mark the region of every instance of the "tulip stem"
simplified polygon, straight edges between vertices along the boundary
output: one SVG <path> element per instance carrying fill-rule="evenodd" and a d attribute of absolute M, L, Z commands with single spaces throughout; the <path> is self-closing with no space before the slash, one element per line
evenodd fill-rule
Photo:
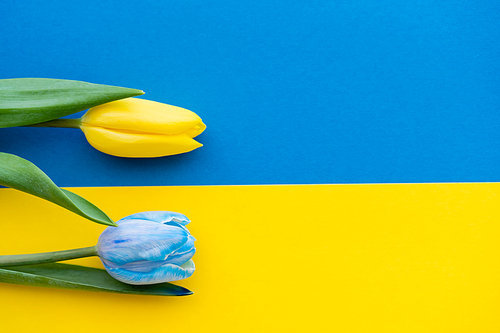
<path fill-rule="evenodd" d="M 56 119 L 45 122 L 35 124 L 27 125 L 25 126 L 28 127 L 48 127 L 69 128 L 80 128 L 81 123 L 81 119 L 79 118 L 75 118 L 77 119 Z"/>
<path fill-rule="evenodd" d="M 60 261 L 80 258 L 92 256 L 98 256 L 97 251 L 95 246 L 89 247 L 76 249 L 52 252 L 38 253 L 32 254 L 10 255 L 0 255 L 0 267 L 15 266 L 38 264 L 54 262 Z"/>

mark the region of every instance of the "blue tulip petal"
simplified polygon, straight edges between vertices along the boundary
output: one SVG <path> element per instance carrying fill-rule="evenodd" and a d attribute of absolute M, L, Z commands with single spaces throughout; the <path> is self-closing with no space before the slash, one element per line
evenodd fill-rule
<path fill-rule="evenodd" d="M 146 260 L 155 261 L 164 260 L 173 252 L 182 248 L 190 239 L 189 232 L 184 228 L 180 228 L 176 226 L 165 225 L 143 220 L 131 220 L 133 221 L 123 222 L 117 227 L 108 227 L 101 235 L 97 244 L 99 256 L 102 258 L 120 265 L 135 261 Z"/>
<path fill-rule="evenodd" d="M 194 246 L 195 237 L 189 236 L 188 240 L 182 247 L 177 250 L 173 252 L 167 257 L 166 262 L 172 264 L 181 265 L 191 259 L 193 255 L 194 255 L 196 250 Z"/>
<path fill-rule="evenodd" d="M 143 285 L 160 283 L 174 281 L 186 278 L 191 276 L 195 269 L 194 262 L 191 260 L 181 266 L 169 264 L 159 267 L 149 272 L 145 273 L 129 271 L 119 267 L 115 268 L 108 266 L 103 262 L 106 269 L 111 276 L 120 281 L 128 284 L 139 285 Z"/>
<path fill-rule="evenodd" d="M 122 265 L 118 265 L 112 262 L 108 261 L 104 259 L 101 259 L 105 265 L 106 265 L 111 268 L 119 268 L 130 271 L 146 273 L 151 271 L 157 268 L 165 265 L 167 263 L 164 261 L 152 261 L 144 260 L 132 262 Z"/>
<path fill-rule="evenodd" d="M 194 247 L 194 243 L 196 239 L 193 236 L 189 235 L 187 240 L 185 244 L 180 248 L 174 251 L 172 254 L 180 254 L 191 251 Z"/>
<path fill-rule="evenodd" d="M 190 251 L 178 254 L 173 255 L 168 258 L 166 262 L 171 263 L 169 264 L 181 265 L 188 261 L 189 260 L 193 257 L 196 251 L 195 247 L 194 249 L 193 247 Z"/>
<path fill-rule="evenodd" d="M 130 215 L 116 222 L 120 224 L 121 221 L 132 220 L 145 220 L 164 224 L 170 222 L 176 222 L 185 225 L 189 224 L 190 220 L 184 215 L 176 212 L 164 211 L 149 211 L 147 212 L 142 212 Z"/>
<path fill-rule="evenodd" d="M 188 229 L 182 224 L 177 222 L 169 221 L 171 222 L 167 222 L 163 224 L 166 225 L 171 226 L 175 226 L 177 227 L 185 230 L 188 234 L 190 233 Z"/>

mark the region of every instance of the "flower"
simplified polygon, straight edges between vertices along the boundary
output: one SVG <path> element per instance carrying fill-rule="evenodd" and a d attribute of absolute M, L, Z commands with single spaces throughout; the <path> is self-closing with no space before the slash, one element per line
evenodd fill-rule
<path fill-rule="evenodd" d="M 190 222 L 188 218 L 180 213 L 161 211 L 153 211 L 134 214 L 117 221 L 118 227 L 109 227 L 100 235 L 97 246 L 97 252 L 107 271 L 111 276 L 120 281 L 128 284 L 141 285 L 160 283 L 183 279 L 192 275 L 195 269 L 194 263 L 191 259 L 195 253 L 194 238 L 184 226 Z"/>
<path fill-rule="evenodd" d="M 179 107 L 137 98 L 126 98 L 121 100 L 115 101 L 90 108 L 82 118 L 80 127 L 91 145 L 98 150 L 107 154 L 123 157 L 157 157 L 178 154 L 191 151 L 203 145 L 192 139 L 202 133 L 206 127 L 199 116 L 188 110 Z"/>

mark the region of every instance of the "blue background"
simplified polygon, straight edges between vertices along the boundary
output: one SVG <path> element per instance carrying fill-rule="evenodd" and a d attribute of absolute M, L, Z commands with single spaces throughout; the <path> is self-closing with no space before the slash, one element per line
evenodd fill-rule
<path fill-rule="evenodd" d="M 24 1 L 2 0 L 0 14 L 0 78 L 35 77 L 70 79 L 142 89 L 146 92 L 145 98 L 188 108 L 201 116 L 209 128 L 198 138 L 204 147 L 183 155 L 152 159 L 128 159 L 109 156 L 94 150 L 86 141 L 81 131 L 72 129 L 12 128 L 0 130 L 0 151 L 13 153 L 33 161 L 61 186 L 349 183 L 500 181 L 500 28 L 500 2 L 434 0 L 256 1 Z"/>

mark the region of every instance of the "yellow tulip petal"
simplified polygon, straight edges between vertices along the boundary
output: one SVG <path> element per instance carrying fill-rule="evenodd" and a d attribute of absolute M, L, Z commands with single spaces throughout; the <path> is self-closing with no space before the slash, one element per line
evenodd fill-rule
<path fill-rule="evenodd" d="M 202 146 L 201 144 L 185 134 L 172 135 L 140 133 L 134 132 L 122 132 L 99 127 L 90 127 L 82 126 L 81 128 L 90 144 L 95 148 L 100 151 L 114 156 L 140 158 L 165 156 L 183 153 L 191 151 Z"/>
<path fill-rule="evenodd" d="M 200 123 L 185 132 L 185 134 L 192 138 L 196 137 L 197 136 L 203 132 L 206 129 L 206 125 L 202 122 L 200 122 Z"/>
<path fill-rule="evenodd" d="M 197 131 L 191 129 L 204 125 L 201 119 L 197 114 L 186 109 L 162 103 L 136 98 L 128 98 L 108 103 L 91 108 L 82 118 L 82 124 L 85 126 L 91 126 L 133 131 L 139 132 L 165 134 L 170 135 L 179 134 L 188 131 L 197 133 Z"/>

